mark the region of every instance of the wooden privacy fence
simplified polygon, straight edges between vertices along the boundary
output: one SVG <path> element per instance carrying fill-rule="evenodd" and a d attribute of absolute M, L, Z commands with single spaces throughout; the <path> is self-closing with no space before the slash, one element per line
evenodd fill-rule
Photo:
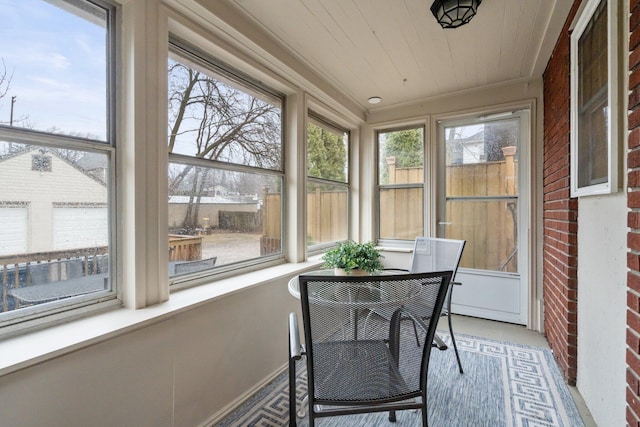
<path fill-rule="evenodd" d="M 323 191 L 318 188 L 313 192 L 307 192 L 307 233 L 310 244 L 314 244 L 337 241 L 346 240 L 348 236 L 347 227 L 348 200 L 347 195 L 347 191 Z"/>
<path fill-rule="evenodd" d="M 263 195 L 262 220 L 263 232 L 260 241 L 261 256 L 277 253 L 282 250 L 281 233 L 282 228 L 281 203 L 281 193 L 269 193 L 265 192 Z"/>
<path fill-rule="evenodd" d="M 447 238 L 462 239 L 467 241 L 461 263 L 461 267 L 496 271 L 517 272 L 517 241 L 518 193 L 517 180 L 518 164 L 515 158 L 515 147 L 504 147 L 505 160 L 501 161 L 472 164 L 452 165 L 447 167 L 446 218 L 446 234 Z"/>
<path fill-rule="evenodd" d="M 515 157 L 516 147 L 503 147 L 505 160 L 470 164 L 449 165 L 446 169 L 447 192 L 446 197 L 446 234 L 448 238 L 463 239 L 467 242 L 461 263 L 462 267 L 512 272 L 517 271 L 517 206 L 518 196 L 517 179 L 518 165 Z M 423 188 L 385 188 L 380 193 L 380 237 L 409 240 L 424 235 Z M 307 193 L 307 230 L 310 240 L 317 243 L 341 240 L 347 237 L 347 223 L 345 217 L 347 210 L 347 192 L 317 191 Z M 281 194 L 265 194 L 263 210 L 263 230 L 262 245 L 264 251 L 281 250 Z M 389 182 L 393 184 L 423 183 L 423 168 L 396 168 L 394 163 L 389 169 Z"/>
<path fill-rule="evenodd" d="M 423 192 L 422 188 L 389 188 L 380 190 L 380 238 L 412 240 L 417 236 L 421 236 L 424 234 L 423 229 Z"/>
<path fill-rule="evenodd" d="M 345 240 L 348 236 L 347 227 L 348 199 L 346 191 L 323 191 L 318 189 L 307 193 L 307 230 L 309 242 L 318 243 Z M 281 197 L 279 193 L 264 195 L 263 216 L 263 235 L 261 239 L 261 256 L 281 251 Z"/>

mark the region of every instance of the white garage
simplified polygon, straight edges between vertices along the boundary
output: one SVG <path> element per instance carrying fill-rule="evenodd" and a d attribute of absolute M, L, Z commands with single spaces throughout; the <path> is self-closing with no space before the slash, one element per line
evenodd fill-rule
<path fill-rule="evenodd" d="M 108 242 L 108 211 L 106 207 L 86 206 L 69 206 L 67 207 L 54 207 L 53 212 L 53 236 L 54 240 L 53 249 L 58 250 L 95 247 L 107 246 Z"/>

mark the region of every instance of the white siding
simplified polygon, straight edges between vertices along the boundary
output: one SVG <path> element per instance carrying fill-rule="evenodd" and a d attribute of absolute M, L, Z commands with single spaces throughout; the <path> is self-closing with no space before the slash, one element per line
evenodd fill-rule
<path fill-rule="evenodd" d="M 627 198 L 625 193 L 621 192 L 614 195 L 585 197 L 580 198 L 578 218 L 578 340 L 577 387 L 597 424 L 604 426 L 625 426 L 626 352 L 626 315 L 627 235 L 625 226 L 627 211 Z"/>
<path fill-rule="evenodd" d="M 20 203 L 29 206 L 29 213 L 26 226 L 29 231 L 26 244 L 28 252 L 47 252 L 55 249 L 54 208 L 62 206 L 107 206 L 108 200 L 108 192 L 106 186 L 95 180 L 52 153 L 47 154 L 51 155 L 52 171 L 40 171 L 32 170 L 32 155 L 37 152 L 32 150 L 0 162 L 0 182 L 6 184 L 0 186 L 0 202 L 11 203 Z M 83 244 L 83 248 L 92 244 Z M 100 237 L 100 241 L 104 242 L 104 238 Z M 79 229 L 83 225 L 78 223 Z"/>

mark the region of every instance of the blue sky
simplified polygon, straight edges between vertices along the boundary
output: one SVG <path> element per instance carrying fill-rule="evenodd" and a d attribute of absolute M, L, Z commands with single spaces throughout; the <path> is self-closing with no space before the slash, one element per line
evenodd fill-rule
<path fill-rule="evenodd" d="M 0 14 L 2 21 L 0 28 L 0 58 L 3 59 L 9 75 L 13 75 L 8 93 L 0 101 L 0 123 L 8 124 L 10 117 L 11 97 L 16 96 L 14 107 L 14 125 L 22 125 L 15 120 L 28 115 L 29 126 L 37 130 L 48 130 L 55 126 L 63 134 L 73 133 L 85 136 L 89 134 L 102 140 L 106 139 L 106 87 L 105 28 L 64 11 L 42 0 L 0 0 Z"/>

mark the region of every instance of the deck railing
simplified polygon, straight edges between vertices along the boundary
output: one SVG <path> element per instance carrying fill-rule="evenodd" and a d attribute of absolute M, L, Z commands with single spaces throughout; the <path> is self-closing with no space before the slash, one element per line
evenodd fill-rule
<path fill-rule="evenodd" d="M 45 280 L 53 282 L 70 278 L 71 264 L 73 264 L 73 276 L 83 276 L 108 273 L 108 246 L 83 248 L 0 256 L 1 310 L 5 312 L 15 308 L 8 293 L 9 289 L 33 285 L 32 271 L 36 268 L 47 265 L 52 268 L 46 268 Z M 202 259 L 202 237 L 197 236 L 175 235 L 171 234 L 168 239 L 169 261 L 193 261 Z"/>
<path fill-rule="evenodd" d="M 86 275 L 95 274 L 99 271 L 98 264 L 101 260 L 105 260 L 108 253 L 108 246 L 85 248 L 23 254 L 0 256 L 0 269 L 2 288 L 2 311 L 9 311 L 9 299 L 7 293 L 10 287 L 28 286 L 32 284 L 32 278 L 29 272 L 32 267 L 38 265 L 78 261 L 82 263 L 81 275 Z M 58 274 L 63 274 L 62 269 L 57 269 Z"/>

